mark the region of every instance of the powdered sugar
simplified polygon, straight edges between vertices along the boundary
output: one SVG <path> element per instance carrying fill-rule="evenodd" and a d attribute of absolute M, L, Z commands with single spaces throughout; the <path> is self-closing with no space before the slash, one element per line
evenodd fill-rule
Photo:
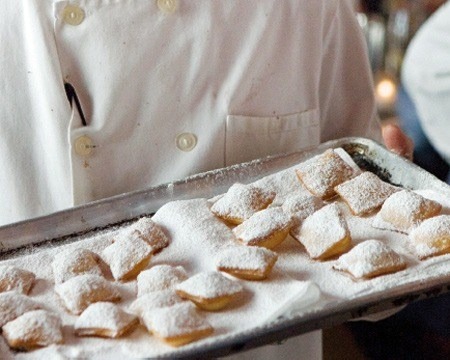
<path fill-rule="evenodd" d="M 238 246 L 234 247 L 231 247 L 218 254 L 216 262 L 217 267 L 226 268 L 256 270 L 254 271 L 264 269 L 277 258 L 277 254 L 274 252 L 264 248 L 243 246 Z"/>
<path fill-rule="evenodd" d="M 26 294 L 29 292 L 34 283 L 35 279 L 35 274 L 29 271 L 11 266 L 0 266 L 0 292 L 3 292 L 13 290 Z"/>
<path fill-rule="evenodd" d="M 176 290 L 180 290 L 193 296 L 209 299 L 227 295 L 235 294 L 241 292 L 243 289 L 242 285 L 236 280 L 231 280 L 227 278 L 219 272 L 213 271 L 199 273 L 181 283 L 176 286 Z"/>
<path fill-rule="evenodd" d="M 138 297 L 151 292 L 170 289 L 175 287 L 175 286 L 189 277 L 183 267 L 179 266 L 174 266 L 163 264 L 154 266 L 147 270 L 143 271 L 138 275 L 137 279 Z"/>
<path fill-rule="evenodd" d="M 367 277 L 383 270 L 392 269 L 397 269 L 405 265 L 406 265 L 402 258 L 385 244 L 378 240 L 366 240 L 356 246 L 347 253 L 340 256 L 335 267 L 337 269 L 347 271 L 357 278 Z"/>

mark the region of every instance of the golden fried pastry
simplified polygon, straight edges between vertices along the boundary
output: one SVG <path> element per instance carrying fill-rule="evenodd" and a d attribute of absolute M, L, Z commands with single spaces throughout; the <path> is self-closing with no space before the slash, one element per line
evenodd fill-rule
<path fill-rule="evenodd" d="M 406 268 L 406 263 L 403 258 L 388 246 L 381 241 L 372 239 L 361 242 L 353 248 L 347 253 L 340 256 L 334 268 L 348 273 L 356 279 L 367 279 L 382 275 L 399 271 Z"/>
<path fill-rule="evenodd" d="M 26 312 L 39 309 L 41 308 L 41 305 L 27 296 L 23 294 L 13 291 L 8 292 L 0 293 L 0 328 L 8 322 L 13 320 Z"/>
<path fill-rule="evenodd" d="M 61 283 L 75 276 L 87 274 L 102 276 L 102 272 L 99 263 L 99 259 L 98 255 L 91 251 L 86 249 L 76 249 L 57 254 L 52 262 L 52 266 L 55 284 Z"/>
<path fill-rule="evenodd" d="M 291 235 L 304 246 L 310 257 L 317 260 L 325 260 L 343 253 L 350 249 L 351 245 L 351 237 L 347 223 L 337 204 L 333 203 L 323 207 L 307 218 L 304 221 L 301 227 L 297 228 L 297 231 L 291 231 Z"/>
<path fill-rule="evenodd" d="M 439 203 L 429 199 L 427 199 L 416 193 L 408 190 L 403 190 L 393 194 L 388 198 L 386 200 L 382 206 L 374 221 L 374 226 L 383 228 L 383 223 L 390 229 L 402 232 L 407 233 L 413 228 L 426 219 L 438 215 L 441 211 L 442 207 Z"/>
<path fill-rule="evenodd" d="M 329 199 L 336 195 L 334 188 L 341 183 L 350 179 L 355 175 L 355 170 L 348 164 L 332 149 L 328 149 L 323 153 L 312 158 L 298 165 L 295 171 L 296 171 L 297 176 L 306 189 L 316 196 L 322 199 Z"/>
<path fill-rule="evenodd" d="M 236 281 L 230 280 L 219 272 L 212 271 L 199 273 L 176 286 L 176 292 L 181 298 L 189 300 L 196 304 L 199 308 L 210 311 L 220 310 L 226 306 L 243 291 L 243 287 Z"/>
<path fill-rule="evenodd" d="M 401 189 L 385 182 L 376 175 L 368 171 L 366 171 L 356 177 L 341 184 L 335 187 L 335 190 L 339 195 L 347 204 L 353 214 L 359 216 L 367 214 L 376 210 L 383 204 L 385 200 L 395 192 Z"/>
<path fill-rule="evenodd" d="M 298 225 L 305 219 L 319 209 L 324 206 L 324 202 L 319 198 L 308 193 L 303 192 L 299 192 L 288 197 L 282 206 L 283 211 L 291 215 L 294 219 L 295 224 Z"/>
<path fill-rule="evenodd" d="M 148 293 L 141 296 L 136 299 L 129 307 L 129 311 L 138 316 L 142 316 L 145 311 L 161 307 L 168 307 L 184 301 L 175 291 L 174 289 L 168 289 L 166 290 L 161 290 Z"/>
<path fill-rule="evenodd" d="M 124 230 L 125 233 L 131 234 L 135 234 L 145 241 L 150 244 L 153 250 L 153 253 L 157 253 L 169 245 L 169 238 L 163 231 L 151 218 L 147 217 L 143 217 L 133 223 Z"/>
<path fill-rule="evenodd" d="M 109 266 L 112 274 L 115 280 L 120 280 L 125 281 L 134 279 L 142 270 L 146 268 L 151 258 L 153 250 L 149 244 L 138 236 L 134 235 L 127 235 L 117 239 L 115 242 L 104 249 L 101 255 L 103 259 Z"/>
<path fill-rule="evenodd" d="M 28 294 L 33 286 L 36 278 L 35 274 L 29 271 L 12 266 L 0 266 L 0 292 L 4 292 L 13 290 L 24 294 Z"/>
<path fill-rule="evenodd" d="M 118 302 L 121 298 L 120 293 L 116 286 L 102 277 L 95 275 L 80 275 L 70 279 L 63 283 L 55 285 L 55 291 L 62 300 L 66 308 L 72 313 L 77 315 L 84 311 L 90 304 L 101 301 Z"/>
<path fill-rule="evenodd" d="M 137 316 L 127 313 L 115 304 L 108 302 L 99 302 L 89 305 L 77 319 L 74 326 L 76 336 L 91 336 L 111 338 L 118 338 L 133 331 L 139 323 L 139 320 Z"/>
<path fill-rule="evenodd" d="M 146 311 L 143 315 L 143 321 L 149 332 L 169 345 L 176 347 L 195 341 L 213 334 L 213 328 L 201 314 L 197 310 L 194 305 L 188 302 L 184 302 L 170 307 L 164 307 Z"/>
<path fill-rule="evenodd" d="M 259 247 L 247 246 L 235 246 L 224 249 L 218 256 L 216 262 L 217 269 L 239 278 L 249 280 L 262 280 L 267 278 L 278 258 L 277 254 L 267 249 Z"/>
<path fill-rule="evenodd" d="M 57 315 L 45 310 L 34 310 L 25 313 L 3 326 L 3 335 L 10 347 L 14 349 L 25 350 L 31 350 L 53 344 L 63 344 L 62 325 L 61 320 Z"/>
<path fill-rule="evenodd" d="M 179 266 L 174 266 L 163 264 L 154 266 L 149 269 L 143 271 L 138 275 L 137 280 L 137 287 L 138 297 L 148 293 L 156 291 L 169 289 L 188 278 L 187 274 L 183 267 Z"/>
<path fill-rule="evenodd" d="M 450 253 L 450 215 L 441 215 L 424 220 L 418 227 L 417 227 L 410 232 L 409 236 L 415 247 L 416 252 L 420 259 L 424 259 L 429 257 L 441 255 Z"/>
<path fill-rule="evenodd" d="M 247 185 L 236 183 L 230 187 L 226 194 L 218 200 L 212 205 L 211 210 L 215 215 L 227 222 L 233 224 L 239 224 L 252 216 L 256 212 L 266 208 L 271 204 L 275 197 L 275 193 L 271 191 L 267 191 L 251 184 Z"/>
<path fill-rule="evenodd" d="M 259 246 L 271 249 L 277 246 L 286 238 L 293 223 L 292 217 L 284 212 L 281 207 L 274 207 L 259 211 L 232 230 L 238 240 L 244 244 L 252 246 Z"/>

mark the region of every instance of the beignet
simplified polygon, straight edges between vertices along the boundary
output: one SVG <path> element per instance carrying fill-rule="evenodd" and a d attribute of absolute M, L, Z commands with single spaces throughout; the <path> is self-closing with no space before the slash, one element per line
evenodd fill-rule
<path fill-rule="evenodd" d="M 75 334 L 78 336 L 93 336 L 111 338 L 117 338 L 133 331 L 139 323 L 138 317 L 124 311 L 118 306 L 109 302 L 98 302 L 88 306 L 77 319 L 74 326 Z"/>
<path fill-rule="evenodd" d="M 381 241 L 372 239 L 361 242 L 353 248 L 347 253 L 340 256 L 334 268 L 348 273 L 357 279 L 367 279 L 386 274 L 396 272 L 405 268 L 406 268 L 406 263 L 401 256 Z"/>
<path fill-rule="evenodd" d="M 0 292 L 5 292 L 13 290 L 24 294 L 28 294 L 33 286 L 36 278 L 35 274 L 29 271 L 12 266 L 0 266 Z"/>
<path fill-rule="evenodd" d="M 304 246 L 307 252 L 312 259 L 321 260 L 325 260 L 343 253 L 350 249 L 351 245 L 351 235 L 346 221 L 338 205 L 333 203 L 323 207 L 304 220 L 303 225 L 295 230 L 297 231 L 291 231 L 291 235 Z"/>
<path fill-rule="evenodd" d="M 316 196 L 322 199 L 329 199 L 336 195 L 334 188 L 339 184 L 352 178 L 356 171 L 348 164 L 332 149 L 328 149 L 324 153 L 315 156 L 298 165 L 295 171 L 296 171 L 297 176 L 306 189 Z"/>
<path fill-rule="evenodd" d="M 249 280 L 262 280 L 267 278 L 277 260 L 278 256 L 276 253 L 265 248 L 249 246 L 235 246 L 224 249 L 218 256 L 216 262 L 217 269 L 227 273 L 238 278 Z"/>
<path fill-rule="evenodd" d="M 107 301 L 116 302 L 121 299 L 120 293 L 116 286 L 102 277 L 95 275 L 79 275 L 68 280 L 61 284 L 55 285 L 55 291 L 63 302 L 67 310 L 77 315 L 84 311 L 90 304 L 101 301 Z"/>
<path fill-rule="evenodd" d="M 26 312 L 39 309 L 42 307 L 41 305 L 32 299 L 25 295 L 14 291 L 10 291 L 8 292 L 0 293 L 0 328 L 8 322 L 13 320 Z"/>
<path fill-rule="evenodd" d="M 59 344 L 63 343 L 62 326 L 61 320 L 57 315 L 44 310 L 34 310 L 25 313 L 3 326 L 3 335 L 10 347 L 14 349 L 25 350 L 31 350 L 37 348 L 44 347 L 53 344 Z"/>
<path fill-rule="evenodd" d="M 102 276 L 102 272 L 99 263 L 99 259 L 98 255 L 91 251 L 86 249 L 76 249 L 57 254 L 53 259 L 52 266 L 55 284 L 61 283 L 71 278 L 79 275 L 88 274 Z"/>
<path fill-rule="evenodd" d="M 137 287 L 138 297 L 151 292 L 169 289 L 174 288 L 174 286 L 187 279 L 189 277 L 183 267 L 179 266 L 174 266 L 163 264 L 161 265 L 156 265 L 148 269 L 143 271 L 138 275 L 137 280 Z"/>
<path fill-rule="evenodd" d="M 232 230 L 239 241 L 246 245 L 264 247 L 270 249 L 275 247 L 285 240 L 293 223 L 292 217 L 284 212 L 281 207 L 274 207 L 259 211 Z"/>
<path fill-rule="evenodd" d="M 143 217 L 138 220 L 127 227 L 124 231 L 125 234 L 135 234 L 143 240 L 147 242 L 152 248 L 153 254 L 158 252 L 169 245 L 169 238 L 160 227 L 151 218 L 147 217 Z"/>
<path fill-rule="evenodd" d="M 213 334 L 213 328 L 201 314 L 197 310 L 193 304 L 188 301 L 168 307 L 158 308 L 145 312 L 142 319 L 149 332 L 169 345 L 176 347 L 195 341 Z"/>
<path fill-rule="evenodd" d="M 450 215 L 441 215 L 424 220 L 420 225 L 410 232 L 409 236 L 415 247 L 416 252 L 420 259 L 424 259 L 429 257 L 441 255 L 450 253 Z"/>
<path fill-rule="evenodd" d="M 359 216 L 367 214 L 376 210 L 383 204 L 385 200 L 395 192 L 401 189 L 382 180 L 372 172 L 366 171 L 356 177 L 341 184 L 335 187 L 335 190 L 339 195 L 347 204 L 353 214 Z"/>
<path fill-rule="evenodd" d="M 275 193 L 271 191 L 267 191 L 259 187 L 252 185 L 246 185 L 235 182 L 223 196 L 212 205 L 211 210 L 216 216 L 231 224 L 239 224 L 249 218 L 258 211 L 265 209 L 271 204 L 275 197 Z"/>
<path fill-rule="evenodd" d="M 146 268 L 151 258 L 153 250 L 151 246 L 138 235 L 134 234 L 135 235 L 129 235 L 118 238 L 115 242 L 104 249 L 101 255 L 103 259 L 109 266 L 112 274 L 115 280 L 120 280 L 125 281 L 134 279 L 142 270 Z"/>
<path fill-rule="evenodd" d="M 380 228 L 386 228 L 402 232 L 407 233 L 423 221 L 428 218 L 438 215 L 442 208 L 441 204 L 429 199 L 427 199 L 416 193 L 408 190 L 403 190 L 393 194 L 385 201 L 375 219 L 373 225 Z"/>
<path fill-rule="evenodd" d="M 181 283 L 176 286 L 176 291 L 179 296 L 184 299 L 190 300 L 200 308 L 205 310 L 212 311 L 220 310 L 226 306 L 243 291 L 242 285 L 236 281 L 230 280 L 219 272 L 215 271 L 208 272 L 202 272 L 197 274 Z"/>

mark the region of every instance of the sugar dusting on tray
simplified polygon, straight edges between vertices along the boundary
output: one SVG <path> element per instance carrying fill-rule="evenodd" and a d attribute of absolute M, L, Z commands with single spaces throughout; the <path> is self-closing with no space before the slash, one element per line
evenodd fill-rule
<path fill-rule="evenodd" d="M 370 280 L 356 281 L 332 269 L 337 260 L 320 262 L 311 260 L 301 245 L 290 237 L 273 250 L 278 254 L 278 260 L 268 278 L 263 281 L 248 281 L 229 278 L 240 283 L 245 290 L 229 307 L 218 312 L 202 312 L 215 330 L 212 337 L 175 349 L 159 341 L 142 326 L 126 337 L 117 339 L 85 338 L 76 337 L 73 333 L 73 327 L 77 317 L 68 313 L 55 293 L 51 263 L 55 255 L 61 251 L 60 247 L 50 249 L 23 257 L 5 261 L 4 263 L 32 271 L 37 275 L 37 281 L 29 296 L 41 304 L 46 309 L 58 313 L 62 320 L 65 345 L 54 345 L 28 353 L 12 353 L 0 337 L 0 352 L 4 358 L 32 359 L 37 358 L 97 358 L 120 359 L 126 357 L 154 357 L 167 354 L 175 355 L 186 349 L 199 349 L 208 344 L 251 329 L 294 309 L 300 314 L 326 308 L 328 304 L 357 298 L 364 295 L 376 294 L 395 287 L 423 280 L 449 275 L 450 254 L 421 261 L 415 255 L 413 247 L 409 245 L 408 235 L 372 227 L 373 216 L 359 217 L 352 215 L 344 202 L 334 200 L 345 215 L 354 245 L 368 239 L 377 239 L 383 241 L 407 260 L 407 268 L 402 271 Z M 216 255 L 226 248 L 236 246 L 233 231 L 210 212 L 211 201 L 204 199 L 169 202 L 157 212 L 153 220 L 167 232 L 171 240 L 170 245 L 152 258 L 148 267 L 165 264 L 184 267 L 189 277 L 204 271 L 215 270 Z M 291 168 L 259 180 L 254 184 L 277 192 L 273 206 L 281 204 L 289 193 L 304 191 L 296 179 L 295 171 Z M 80 239 L 80 241 L 63 246 L 65 250 L 79 248 L 85 248 L 100 254 L 113 240 L 118 230 Z M 126 311 L 137 296 L 136 281 L 116 282 L 123 300 L 117 304 Z M 443 206 L 443 213 L 450 214 L 450 200 L 432 191 L 420 191 L 421 195 L 439 201 Z M 292 301 L 297 295 L 305 303 Z"/>

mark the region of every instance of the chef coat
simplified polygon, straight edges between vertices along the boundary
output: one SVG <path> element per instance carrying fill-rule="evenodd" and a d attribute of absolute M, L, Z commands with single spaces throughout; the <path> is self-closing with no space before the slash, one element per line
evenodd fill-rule
<path fill-rule="evenodd" d="M 346 0 L 113 0 L 32 0 L 18 1 L 1 0 L 0 38 L 3 51 L 0 61 L 0 125 L 0 162 L 2 169 L 0 180 L 0 225 L 53 212 L 76 205 L 178 179 L 197 173 L 274 154 L 297 151 L 334 138 L 349 136 L 379 137 L 370 72 L 364 40 L 355 18 L 351 2 Z M 302 356 L 309 359 L 321 357 L 320 331 L 303 336 L 303 345 L 290 339 L 288 349 L 301 349 Z M 277 347 L 270 347 L 258 352 L 272 357 L 274 348 L 279 359 L 284 357 Z"/>
<path fill-rule="evenodd" d="M 402 80 L 415 105 L 422 128 L 430 141 L 443 158 L 450 164 L 450 19 L 450 3 L 446 3 L 439 8 L 422 26 L 411 41 L 406 53 L 402 68 Z"/>
<path fill-rule="evenodd" d="M 330 139 L 351 135 L 373 137 L 378 133 L 369 67 L 367 63 L 365 45 L 349 2 L 340 0 L 245 0 L 212 1 L 208 0 L 90 0 L 68 1 L 43 0 L 5 1 L 1 3 L 0 39 L 3 51 L 0 61 L 1 122 L 0 161 L 2 172 L 0 179 L 0 225 L 52 212 L 90 201 L 182 178 L 197 173 L 273 154 L 296 151 Z"/>

